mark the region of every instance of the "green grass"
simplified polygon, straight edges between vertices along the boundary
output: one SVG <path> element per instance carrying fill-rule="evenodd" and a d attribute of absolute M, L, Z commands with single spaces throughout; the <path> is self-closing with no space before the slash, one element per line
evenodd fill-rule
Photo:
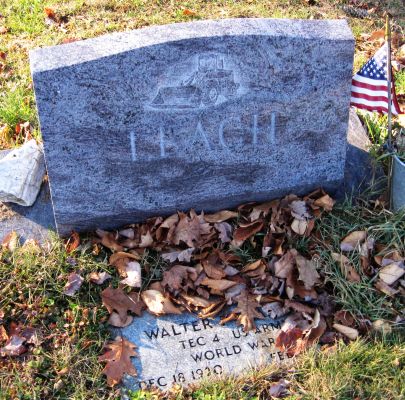
<path fill-rule="evenodd" d="M 38 328 L 44 341 L 42 345 L 33 349 L 29 354 L 20 358 L 10 358 L 0 359 L 0 399 L 98 399 L 114 399 L 114 392 L 106 392 L 104 380 L 100 374 L 102 367 L 97 359 L 109 334 L 105 321 L 107 314 L 101 305 L 100 295 L 101 287 L 84 282 L 78 296 L 71 297 L 65 296 L 62 292 L 69 273 L 73 271 L 81 271 L 83 278 L 91 271 L 107 270 L 106 264 L 102 257 L 96 258 L 87 251 L 79 251 L 71 256 L 67 255 L 61 242 L 54 240 L 50 250 L 46 251 L 30 246 L 19 247 L 15 252 L 2 251 L 0 262 L 0 274 L 2 281 L 0 292 L 0 308 L 5 314 L 5 325 L 15 322 Z"/>
<path fill-rule="evenodd" d="M 405 388 L 403 384 L 405 373 L 403 368 L 405 360 L 405 351 L 398 339 L 388 340 L 365 341 L 359 340 L 346 345 L 340 341 L 332 350 L 323 351 L 313 348 L 300 356 L 293 367 L 289 369 L 272 366 L 249 373 L 236 379 L 230 378 L 217 381 L 203 382 L 196 390 L 174 390 L 169 399 L 220 400 L 250 400 L 269 399 L 269 388 L 282 377 L 290 382 L 290 394 L 285 399 L 290 400 L 351 400 L 356 399 L 379 400 L 398 400 L 405 397 Z M 158 398 L 154 394 L 143 392 L 132 393 L 131 400 L 152 400 Z"/>

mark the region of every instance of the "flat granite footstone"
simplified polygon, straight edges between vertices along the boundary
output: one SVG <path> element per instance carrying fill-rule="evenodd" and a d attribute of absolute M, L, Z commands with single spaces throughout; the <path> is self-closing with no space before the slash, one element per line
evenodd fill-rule
<path fill-rule="evenodd" d="M 354 41 L 346 20 L 289 20 L 260 18 L 201 21 L 152 27 L 31 51 L 30 60 L 58 233 L 65 235 L 72 230 L 83 231 L 99 228 L 110 228 L 181 210 L 193 208 L 210 212 L 250 201 L 263 201 L 290 193 L 302 194 L 320 186 L 333 191 L 341 184 L 344 174 Z"/>
<path fill-rule="evenodd" d="M 281 321 L 267 318 L 260 320 L 256 320 L 256 330 L 244 333 L 241 327 L 232 322 L 219 326 L 219 320 L 202 320 L 191 314 L 169 315 L 158 317 L 145 313 L 140 317 L 136 318 L 129 326 L 118 330 L 118 334 L 136 345 L 137 357 L 133 357 L 132 361 L 137 371 L 137 377 L 126 375 L 123 382 L 128 389 L 137 390 L 155 386 L 165 390 L 176 384 L 185 385 L 197 382 L 206 376 L 235 375 L 247 372 L 253 368 L 269 364 L 275 362 L 280 363 L 287 362 L 292 358 L 275 348 L 275 339 L 281 328 Z"/>

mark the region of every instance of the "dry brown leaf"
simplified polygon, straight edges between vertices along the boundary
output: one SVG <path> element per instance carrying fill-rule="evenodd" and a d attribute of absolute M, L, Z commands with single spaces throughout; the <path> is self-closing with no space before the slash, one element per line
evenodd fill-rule
<path fill-rule="evenodd" d="M 299 275 L 298 279 L 304 283 L 305 288 L 309 290 L 313 288 L 317 284 L 319 283 L 319 279 L 320 277 L 312 260 L 308 260 L 302 256 L 298 254 L 296 258 L 297 268 L 298 266 Z"/>
<path fill-rule="evenodd" d="M 180 310 L 167 298 L 160 292 L 156 290 L 146 290 L 142 292 L 141 296 L 149 312 L 155 315 L 174 314 L 181 314 L 181 310 Z"/>
<path fill-rule="evenodd" d="M 111 275 L 104 271 L 100 272 L 94 272 L 90 273 L 88 277 L 89 281 L 98 285 L 102 285 L 105 281 L 110 279 L 112 278 Z"/>
<path fill-rule="evenodd" d="M 6 34 L 8 32 L 8 28 L 4 26 L 0 26 L 0 34 Z"/>
<path fill-rule="evenodd" d="M 3 238 L 2 245 L 3 248 L 8 250 L 12 252 L 14 252 L 17 247 L 18 247 L 20 243 L 20 239 L 19 236 L 16 231 L 12 231 L 9 233 Z"/>
<path fill-rule="evenodd" d="M 305 201 L 300 200 L 296 200 L 291 202 L 289 206 L 291 211 L 291 215 L 296 219 L 303 221 L 307 219 L 311 219 L 313 217 L 312 216 L 309 212 Z"/>
<path fill-rule="evenodd" d="M 340 245 L 341 251 L 352 251 L 356 249 L 358 245 L 362 243 L 366 239 L 367 235 L 367 231 L 353 231 L 345 237 L 342 241 Z"/>
<path fill-rule="evenodd" d="M 220 223 L 215 223 L 214 226 L 216 230 L 217 230 L 219 234 L 219 238 L 222 243 L 227 243 L 231 242 L 232 238 L 231 236 L 232 234 L 232 226 L 226 222 L 222 222 Z"/>
<path fill-rule="evenodd" d="M 0 348 L 0 355 L 4 357 L 5 356 L 18 356 L 26 352 L 27 348 L 24 344 L 26 340 L 25 338 L 16 334 L 13 334 L 9 339 L 4 347 Z"/>
<path fill-rule="evenodd" d="M 141 240 L 139 246 L 141 248 L 145 248 L 150 247 L 153 245 L 154 241 L 152 236 L 150 232 L 148 230 L 147 233 L 145 235 L 141 235 Z"/>
<path fill-rule="evenodd" d="M 243 326 L 244 333 L 250 331 L 256 328 L 254 320 L 255 318 L 262 319 L 263 315 L 256 310 L 261 307 L 260 306 L 255 297 L 246 290 L 236 297 L 237 305 L 232 311 L 233 314 L 239 314 L 237 318 L 238 322 Z"/>
<path fill-rule="evenodd" d="M 283 308 L 287 307 L 291 308 L 295 311 L 303 313 L 313 314 L 315 311 L 316 310 L 312 308 L 307 305 L 301 303 L 296 301 L 292 301 L 287 299 L 284 304 L 285 304 L 285 307 Z"/>
<path fill-rule="evenodd" d="M 273 319 L 276 319 L 281 317 L 285 315 L 289 312 L 289 308 L 284 306 L 281 302 L 277 301 L 273 301 L 275 302 L 268 303 L 262 306 L 262 309 L 263 313 Z"/>
<path fill-rule="evenodd" d="M 129 286 L 134 287 L 140 288 L 142 283 L 141 271 L 141 267 L 139 263 L 136 261 L 130 261 L 126 266 L 125 270 L 127 277 L 119 282 L 122 284 L 124 284 Z"/>
<path fill-rule="evenodd" d="M 321 197 L 314 201 L 314 205 L 322 208 L 327 211 L 332 211 L 333 207 L 335 203 L 335 199 L 334 201 L 329 195 L 325 194 L 325 195 Z"/>
<path fill-rule="evenodd" d="M 185 213 L 179 213 L 179 217 L 180 219 L 174 231 L 173 240 L 173 244 L 179 245 L 181 241 L 186 244 L 191 248 L 195 247 L 200 242 L 201 236 L 201 231 L 200 223 L 198 217 L 189 218 Z"/>
<path fill-rule="evenodd" d="M 306 234 L 308 226 L 308 222 L 309 221 L 305 220 L 294 219 L 291 225 L 291 229 L 296 233 L 302 236 Z"/>
<path fill-rule="evenodd" d="M 232 244 L 237 247 L 240 247 L 244 242 L 246 240 L 257 233 L 258 232 L 263 228 L 263 222 L 261 221 L 255 221 L 248 224 L 243 225 L 241 224 L 234 232 L 234 234 Z"/>
<path fill-rule="evenodd" d="M 362 281 L 360 276 L 353 265 L 351 265 L 350 261 L 345 255 L 337 253 L 332 253 L 331 255 L 334 261 L 338 262 L 342 273 L 343 275 L 348 281 L 353 282 L 358 282 Z"/>
<path fill-rule="evenodd" d="M 121 381 L 125 373 L 136 377 L 137 372 L 130 359 L 138 354 L 135 351 L 136 346 L 130 342 L 118 336 L 114 341 L 105 345 L 106 353 L 99 357 L 99 361 L 107 363 L 102 371 L 107 377 L 107 382 L 109 386 L 113 386 L 121 382 Z"/>
<path fill-rule="evenodd" d="M 241 271 L 241 273 L 247 276 L 252 277 L 262 277 L 265 273 L 265 271 L 267 266 L 265 262 L 260 259 L 256 261 L 246 265 Z"/>
<path fill-rule="evenodd" d="M 187 301 L 187 303 L 196 307 L 204 307 L 202 308 L 210 307 L 213 303 L 213 302 L 201 297 L 188 295 L 183 293 L 181 296 L 183 298 Z"/>
<path fill-rule="evenodd" d="M 127 317 L 126 321 L 122 322 L 121 318 L 118 313 L 114 312 L 112 312 L 107 322 L 111 325 L 115 327 L 123 328 L 131 324 L 133 320 L 133 317 L 129 315 L 127 315 Z"/>
<path fill-rule="evenodd" d="M 225 270 L 223 269 L 221 265 L 217 265 L 213 264 L 214 260 L 210 260 L 210 258 L 201 262 L 204 269 L 204 271 L 210 279 L 211 278 L 217 280 L 224 278 L 226 274 Z"/>
<path fill-rule="evenodd" d="M 188 279 L 191 279 L 193 282 L 197 277 L 197 273 L 196 268 L 179 265 L 176 265 L 171 268 L 163 273 L 162 285 L 176 291 L 182 289 Z"/>
<path fill-rule="evenodd" d="M 119 252 L 123 251 L 124 248 L 117 242 L 118 238 L 118 235 L 114 234 L 113 232 L 109 232 L 99 229 L 95 231 L 97 232 L 96 233 L 101 239 L 101 241 L 102 245 L 108 248 L 113 251 Z"/>
<path fill-rule="evenodd" d="M 238 213 L 236 212 L 227 210 L 223 210 L 223 211 L 208 215 L 204 215 L 204 220 L 209 223 L 220 223 L 228 220 L 234 218 L 238 217 Z"/>
<path fill-rule="evenodd" d="M 110 314 L 115 310 L 119 315 L 123 324 L 127 319 L 127 312 L 130 311 L 134 313 L 139 316 L 142 314 L 142 309 L 145 307 L 142 301 L 139 297 L 139 293 L 133 292 L 127 295 L 121 288 L 114 289 L 108 286 L 101 294 L 103 304 L 107 309 Z"/>
<path fill-rule="evenodd" d="M 351 340 L 355 340 L 359 335 L 359 334 L 358 330 L 347 326 L 335 323 L 334 322 L 333 327 L 335 330 L 349 338 Z"/>
<path fill-rule="evenodd" d="M 303 332 L 300 328 L 294 327 L 285 331 L 281 331 L 277 337 L 275 343 L 276 348 L 287 353 L 289 356 L 293 356 L 297 354 L 303 350 L 302 342 Z"/>
<path fill-rule="evenodd" d="M 386 284 L 385 282 L 380 279 L 375 283 L 375 288 L 377 289 L 388 296 L 392 297 L 392 296 L 396 295 L 399 291 Z"/>
<path fill-rule="evenodd" d="M 198 14 L 194 11 L 188 9 L 184 9 L 183 11 L 183 15 L 190 16 L 194 16 Z"/>
<path fill-rule="evenodd" d="M 287 278 L 292 272 L 294 268 L 295 262 L 296 256 L 297 258 L 298 252 L 294 249 L 290 249 L 274 264 L 275 272 L 275 276 L 279 278 Z"/>
<path fill-rule="evenodd" d="M 378 275 L 379 273 L 379 278 L 388 285 L 392 285 L 394 283 L 399 279 L 405 274 L 405 269 L 400 266 L 404 264 L 401 262 L 394 262 L 380 269 Z"/>
<path fill-rule="evenodd" d="M 73 231 L 67 242 L 65 246 L 67 252 L 70 253 L 71 253 L 79 247 L 80 243 L 80 237 L 78 233 L 74 231 Z"/>
<path fill-rule="evenodd" d="M 237 282 L 232 281 L 223 279 L 219 280 L 207 278 L 204 278 L 201 283 L 203 285 L 207 286 L 212 289 L 218 291 L 224 291 L 238 284 Z"/>
<path fill-rule="evenodd" d="M 177 251 L 173 251 L 161 254 L 162 258 L 172 263 L 176 261 L 177 260 L 180 262 L 190 262 L 193 253 L 195 249 L 193 248 L 188 248 L 188 249 Z"/>
<path fill-rule="evenodd" d="M 64 289 L 63 293 L 68 296 L 74 296 L 77 291 L 78 291 L 82 284 L 84 279 L 78 274 L 74 272 L 72 272 L 68 277 L 68 281 L 65 286 Z"/>

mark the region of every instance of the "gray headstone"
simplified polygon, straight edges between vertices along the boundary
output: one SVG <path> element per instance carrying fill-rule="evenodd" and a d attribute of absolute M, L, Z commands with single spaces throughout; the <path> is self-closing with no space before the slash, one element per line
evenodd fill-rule
<path fill-rule="evenodd" d="M 191 314 L 173 315 L 156 317 L 144 312 L 143 317 L 135 318 L 131 325 L 119 331 L 122 336 L 137 346 L 137 357 L 131 358 L 138 374 L 136 377 L 125 375 L 124 385 L 131 390 L 156 386 L 162 389 L 168 389 L 175 384 L 187 385 L 196 382 L 210 374 L 214 376 L 225 375 L 235 375 L 246 372 L 255 367 L 267 365 L 274 362 L 287 362 L 290 358 L 284 353 L 276 349 L 274 344 L 281 327 L 280 321 L 270 319 L 256 320 L 257 330 L 244 333 L 241 327 L 232 322 L 223 326 L 218 324 L 218 319 L 212 320 L 202 320 Z"/>
<path fill-rule="evenodd" d="M 103 227 L 107 228 L 141 220 L 151 216 L 171 213 L 178 209 L 216 210 L 234 206 L 247 201 L 261 201 L 293 192 L 300 194 L 316 187 L 334 188 L 343 180 L 354 43 L 350 29 L 345 20 L 321 20 L 228 19 L 157 26 L 31 51 L 30 58 L 57 227 L 60 234 Z"/>

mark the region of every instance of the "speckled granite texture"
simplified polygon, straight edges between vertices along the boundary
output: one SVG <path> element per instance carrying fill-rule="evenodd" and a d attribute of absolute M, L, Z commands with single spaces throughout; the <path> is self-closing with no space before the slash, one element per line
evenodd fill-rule
<path fill-rule="evenodd" d="M 214 210 L 237 205 L 245 201 L 270 199 L 291 192 L 302 193 L 316 187 L 335 188 L 343 180 L 354 42 L 351 31 L 344 20 L 328 21 L 253 19 L 232 19 L 194 22 L 153 27 L 32 51 L 30 58 L 57 227 L 60 234 L 68 234 L 72 229 L 83 231 L 101 227 L 109 228 L 182 209 Z"/>
<path fill-rule="evenodd" d="M 256 320 L 256 329 L 247 333 L 243 332 L 242 327 L 233 322 L 223 325 L 219 325 L 219 318 L 203 320 L 189 313 L 157 317 L 145 312 L 141 317 L 136 317 L 129 327 L 116 330 L 116 333 L 136 345 L 137 356 L 131 359 L 138 373 L 137 377 L 125 376 L 124 385 L 131 390 L 156 386 L 164 390 L 168 389 L 175 384 L 186 385 L 197 382 L 206 376 L 235 375 L 246 372 L 253 368 L 273 363 L 285 363 L 292 360 L 286 354 L 275 347 L 275 339 L 280 331 L 282 321 L 265 318 L 261 320 Z"/>

